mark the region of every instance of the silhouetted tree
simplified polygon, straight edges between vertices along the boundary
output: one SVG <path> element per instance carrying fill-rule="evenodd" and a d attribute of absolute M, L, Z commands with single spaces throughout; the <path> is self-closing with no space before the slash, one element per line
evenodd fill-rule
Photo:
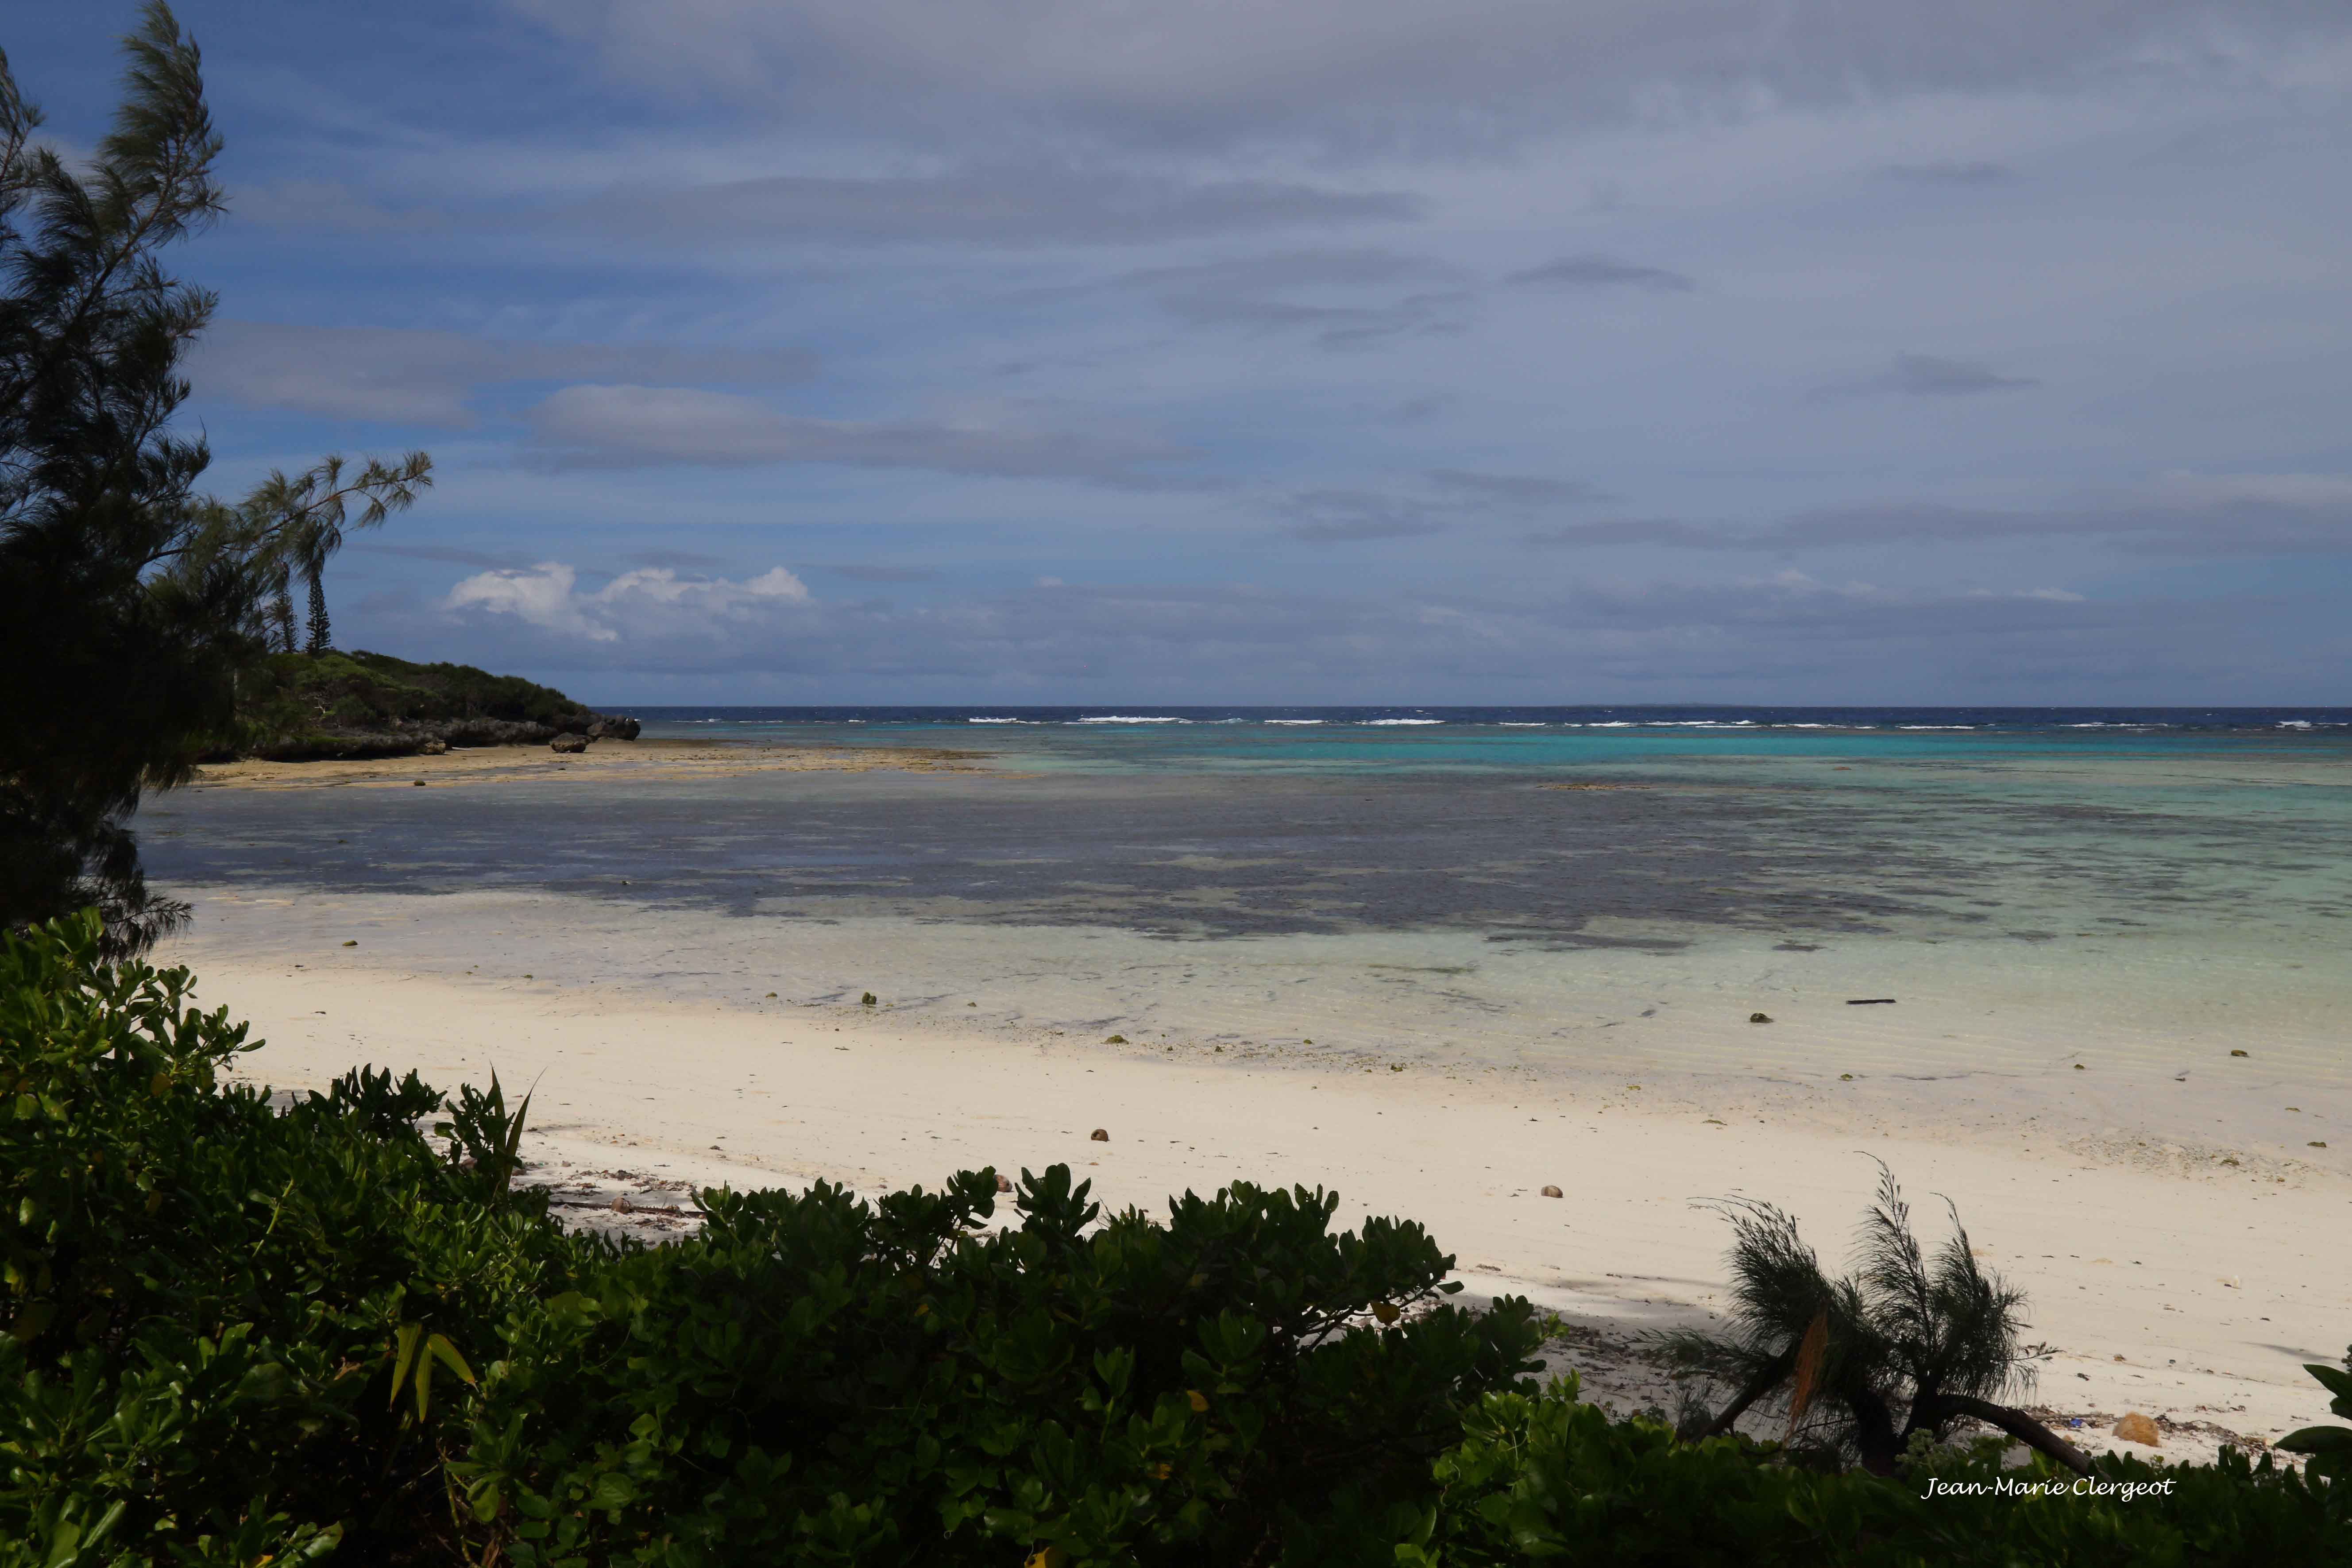
<path fill-rule="evenodd" d="M 184 908 L 146 889 L 128 823 L 143 792 L 183 783 L 205 748 L 231 732 L 237 668 L 269 647 L 274 596 L 341 525 L 349 502 L 364 497 L 370 519 L 408 503 L 430 474 L 422 453 L 343 480 L 338 458 L 293 481 L 276 475 L 239 503 L 218 502 L 193 489 L 210 458 L 204 440 L 173 435 L 170 422 L 188 393 L 180 359 L 210 318 L 215 297 L 169 276 L 159 254 L 216 219 L 224 208 L 212 167 L 221 147 L 205 104 L 198 50 L 159 2 L 125 41 L 124 99 L 87 173 L 78 174 L 33 138 L 41 120 L 0 55 L 0 925 L 18 926 L 95 903 L 116 951 L 138 951 L 185 917 Z"/>
<path fill-rule="evenodd" d="M 1867 1469 L 1890 1474 L 1918 1434 L 1939 1437 L 1956 1422 L 1969 1418 L 1993 1426 L 2082 1474 L 2089 1466 L 2084 1455 L 2023 1412 L 1999 1402 L 2012 1387 L 2031 1385 L 2032 1365 L 2047 1350 L 2021 1344 L 2022 1295 L 1979 1268 L 1954 1208 L 1952 1235 L 1930 1261 L 1911 1231 L 1910 1209 L 1885 1164 L 1875 1201 L 1862 1226 L 1856 1272 L 1832 1280 L 1800 1237 L 1794 1219 L 1776 1205 L 1740 1198 L 1717 1205 L 1732 1222 L 1732 1332 L 1722 1336 L 1685 1331 L 1664 1337 L 1685 1366 L 1711 1374 L 1738 1391 L 1719 1415 L 1687 1423 L 1694 1432 L 1718 1436 L 1760 1402 L 1786 1410 L 1791 1442 L 1858 1458 Z"/>
<path fill-rule="evenodd" d="M 353 531 L 378 527 L 391 512 L 411 505 L 418 489 L 431 486 L 429 459 L 423 452 L 411 452 L 397 465 L 369 459 L 361 473 L 345 483 L 342 458 L 331 455 L 317 468 L 292 480 L 275 469 L 247 502 L 264 517 L 288 520 L 290 563 L 306 583 L 309 600 L 306 650 L 316 656 L 331 647 L 331 626 L 322 579 L 326 563 L 344 543 L 346 527 Z M 365 501 L 356 520 L 350 518 L 349 503 L 357 497 Z M 290 651 L 290 601 L 282 616 L 289 630 L 285 651 Z"/>

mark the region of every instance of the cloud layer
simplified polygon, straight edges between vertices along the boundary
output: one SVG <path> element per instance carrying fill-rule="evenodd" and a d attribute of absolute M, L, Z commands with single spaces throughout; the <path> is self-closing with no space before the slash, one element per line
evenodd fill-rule
<path fill-rule="evenodd" d="M 581 592 L 573 567 L 551 561 L 528 569 L 486 571 L 458 582 L 442 600 L 442 610 L 459 616 L 506 618 L 560 642 L 617 645 L 723 644 L 741 630 L 772 631 L 778 616 L 810 603 L 809 590 L 782 566 L 740 583 L 721 579 L 683 578 L 667 568 L 645 568 L 620 574 L 593 592 Z"/>
<path fill-rule="evenodd" d="M 2150 700 L 2156 692 L 2200 689 L 2251 655 L 2234 613 L 2206 603 L 2103 604 L 2050 587 L 1927 593 L 1785 572 L 1702 587 L 1600 585 L 1541 598 L 1443 595 L 1358 597 L 1223 587 L 1046 584 L 923 608 L 814 601 L 782 568 L 739 583 L 635 573 L 584 592 L 572 568 L 550 563 L 527 572 L 479 575 L 448 595 L 436 614 L 471 632 L 484 656 L 552 668 L 671 678 L 720 670 L 762 692 L 856 691 L 870 701 L 922 690 L 951 701 L 1052 691 L 1057 700 L 1584 701 L 1589 700 L 2017 700 L 2056 680 L 2115 701 Z M 1859 658 L 1879 661 L 1878 671 L 1857 682 L 1852 674 Z"/>
<path fill-rule="evenodd" d="M 584 384 L 562 388 L 529 411 L 535 459 L 552 468 L 624 468 L 670 465 L 733 467 L 803 463 L 917 469 L 994 478 L 1055 478 L 1139 484 L 1185 454 L 1171 445 L 1025 423 L 1005 410 L 951 423 L 888 423 L 813 419 L 782 415 L 754 397 L 691 388 Z"/>
<path fill-rule="evenodd" d="M 656 230 L 722 242 L 839 240 L 866 243 L 947 243 L 1031 246 L 1108 243 L 1125 246 L 1289 228 L 1394 222 L 1417 216 L 1423 204 L 1413 195 L 1392 191 L 1355 191 L 1268 180 L 1192 180 L 1137 172 L 1049 165 L 964 167 L 922 175 L 879 177 L 789 175 L 667 188 L 623 187 L 549 213 L 544 222 L 626 237 Z"/>
<path fill-rule="evenodd" d="M 1537 695 L 2138 697 L 2262 700 L 2352 652 L 2319 605 L 2352 588 L 2352 8 L 2315 0 L 499 0 L 453 38 L 437 13 L 260 0 L 206 24 L 234 179 L 232 219 L 173 259 L 224 301 L 191 374 L 221 494 L 326 451 L 433 450 L 433 495 L 337 563 L 337 631 L 361 646 L 587 676 L 593 695 L 879 692 L 1389 698 Z M 89 37 L 51 90 L 29 42 L 22 64 L 69 142 L 94 142 L 111 23 L 66 9 L 42 39 Z"/>
<path fill-rule="evenodd" d="M 190 370 L 198 391 L 240 405 L 344 418 L 463 430 L 479 422 L 476 399 L 487 389 L 516 384 L 622 377 L 667 382 L 775 385 L 804 379 L 815 371 L 815 356 L 798 350 L 759 351 L 503 341 L 446 331 L 299 325 L 233 320 L 216 322 L 202 341 Z"/>
<path fill-rule="evenodd" d="M 1635 111 L 1670 102 L 1840 101 L 1860 94 L 1978 89 L 2055 81 L 2093 68 L 2161 73 L 2183 56 L 2223 51 L 2321 22 L 2326 7 L 2305 0 L 1989 0 L 1961 7 L 1916 0 L 1168 0 L 1150 7 L 1107 6 L 1091 0 L 986 0 L 946 8 L 918 0 L 515 0 L 522 12 L 592 47 L 615 76 L 683 90 L 717 89 L 748 101 L 785 88 L 830 106 L 937 113 L 972 100 L 1014 104 L 1125 134 L 1223 138 L 1316 126 L 1327 134 L 1362 133 L 1365 116 L 1414 114 L 1428 135 L 1473 105 L 1486 116 L 1541 121 Z"/>

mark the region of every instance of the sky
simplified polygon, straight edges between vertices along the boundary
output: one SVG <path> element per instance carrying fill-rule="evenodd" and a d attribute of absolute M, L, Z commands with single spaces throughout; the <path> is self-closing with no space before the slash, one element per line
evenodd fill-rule
<path fill-rule="evenodd" d="M 598 703 L 2352 703 L 2352 7 L 2334 0 L 190 0 L 178 14 L 203 47 L 231 216 L 172 258 L 221 302 L 190 371 L 221 494 L 327 453 L 432 452 L 438 484 L 415 510 L 347 545 L 328 579 L 339 645 L 522 672 Z M 0 43 L 68 153 L 103 132 L 131 4 L 13 8 Z"/>

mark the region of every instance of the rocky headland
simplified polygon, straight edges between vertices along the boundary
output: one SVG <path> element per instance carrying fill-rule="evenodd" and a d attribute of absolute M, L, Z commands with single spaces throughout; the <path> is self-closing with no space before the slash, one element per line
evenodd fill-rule
<path fill-rule="evenodd" d="M 565 750 L 583 750 L 593 740 L 636 740 L 641 729 L 635 718 L 601 713 L 553 689 L 455 663 L 419 664 L 376 653 L 331 651 L 321 654 L 276 654 L 241 679 L 234 735 L 206 760 L 346 760 L 438 754 L 453 748 L 552 744 Z"/>

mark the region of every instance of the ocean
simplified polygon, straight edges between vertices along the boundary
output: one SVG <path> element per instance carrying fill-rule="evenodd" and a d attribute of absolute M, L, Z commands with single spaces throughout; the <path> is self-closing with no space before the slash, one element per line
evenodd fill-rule
<path fill-rule="evenodd" d="M 545 977 L 828 1005 L 874 990 L 890 1005 L 971 1025 L 1214 1041 L 1315 1040 L 1374 1056 L 1816 1075 L 1884 1068 L 1890 1027 L 1843 1005 L 1864 995 L 1903 998 L 1902 1067 L 1917 1074 L 2064 1070 L 2069 1040 L 2096 1038 L 2148 1070 L 2229 1041 L 2331 1082 L 2348 1076 L 2352 979 L 2341 959 L 2352 897 L 2352 710 L 636 708 L 648 736 L 732 746 L 926 747 L 964 752 L 970 773 L 803 772 L 402 789 L 191 789 L 153 799 L 138 824 L 153 879 L 197 905 L 281 908 L 287 932 L 324 908 L 371 910 L 391 942 L 406 921 Z M 1820 1005 L 1824 1022 L 1800 1034 L 1724 1027 Z"/>

